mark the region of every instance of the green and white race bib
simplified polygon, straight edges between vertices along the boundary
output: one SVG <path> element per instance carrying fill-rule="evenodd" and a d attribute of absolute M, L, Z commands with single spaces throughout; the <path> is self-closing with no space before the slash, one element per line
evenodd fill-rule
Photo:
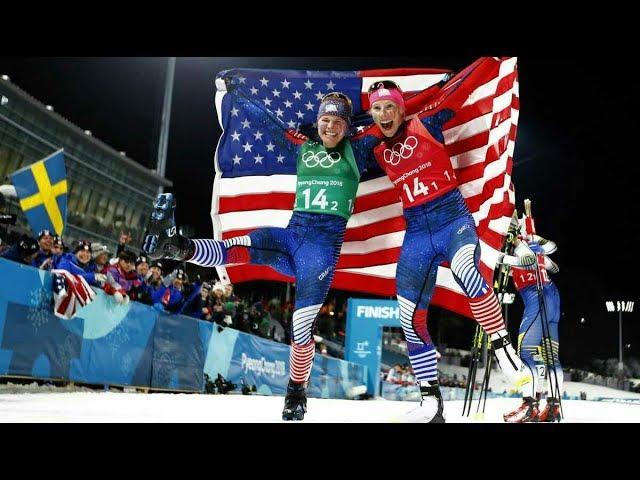
<path fill-rule="evenodd" d="M 360 176 L 356 161 L 349 141 L 345 139 L 341 141 L 335 149 L 326 149 L 322 144 L 310 140 L 303 144 L 297 159 L 297 181 L 294 211 L 299 211 L 337 215 L 349 219 L 353 210 Z"/>

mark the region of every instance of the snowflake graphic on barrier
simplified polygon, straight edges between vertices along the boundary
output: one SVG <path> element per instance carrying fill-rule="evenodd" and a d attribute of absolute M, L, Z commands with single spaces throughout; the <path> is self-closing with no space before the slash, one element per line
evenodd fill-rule
<path fill-rule="evenodd" d="M 132 355 L 128 352 L 122 356 L 121 361 L 121 371 L 125 373 L 129 372 L 133 363 Z"/>
<path fill-rule="evenodd" d="M 65 367 L 65 369 L 70 367 L 71 359 L 76 358 L 77 352 L 76 354 L 75 340 L 74 335 L 70 334 L 65 337 L 64 342 L 58 346 L 58 355 L 60 360 L 60 364 Z"/>
<path fill-rule="evenodd" d="M 49 321 L 52 313 L 52 306 L 49 292 L 44 288 L 31 290 L 29 296 L 29 308 L 26 316 L 33 326 L 36 332 Z"/>
<path fill-rule="evenodd" d="M 176 369 L 176 364 L 172 356 L 167 352 L 162 352 L 156 359 L 154 363 L 154 374 L 156 382 L 162 385 L 168 385 L 169 383 L 172 372 Z"/>
<path fill-rule="evenodd" d="M 113 330 L 109 333 L 108 338 L 107 344 L 111 352 L 112 358 L 118 356 L 122 346 L 128 343 L 130 340 L 129 334 L 120 325 Z"/>

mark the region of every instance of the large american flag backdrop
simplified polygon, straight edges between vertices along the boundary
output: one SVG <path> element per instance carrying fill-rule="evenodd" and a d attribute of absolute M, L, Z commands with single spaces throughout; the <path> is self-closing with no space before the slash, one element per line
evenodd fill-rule
<path fill-rule="evenodd" d="M 449 71 L 438 69 L 398 69 L 359 71 L 311 71 L 236 69 L 221 72 L 216 79 L 216 110 L 223 132 L 216 151 L 211 215 L 215 239 L 225 239 L 267 226 L 286 227 L 292 213 L 296 180 L 295 150 L 277 147 L 283 144 L 264 126 L 271 122 L 280 123 L 293 131 L 315 123 L 319 101 L 327 92 L 340 91 L 352 98 L 358 135 L 366 135 L 367 129 L 375 128 L 366 112 L 368 108 L 367 89 L 376 80 L 393 79 L 404 89 L 408 115 L 426 110 L 435 113 L 445 108 L 453 109 L 456 115 L 443 126 L 445 144 L 460 184 L 459 188 L 473 214 L 480 239 L 482 275 L 491 283 L 498 254 L 502 247 L 515 203 L 515 195 L 511 177 L 519 108 L 516 58 L 481 58 L 454 76 Z M 332 288 L 389 296 L 395 295 L 395 273 L 405 228 L 400 201 L 387 177 L 379 171 L 379 176 L 362 181 L 358 190 L 354 213 L 349 221 Z M 469 304 L 447 265 L 439 266 L 433 303 L 471 318 Z M 217 268 L 220 279 L 233 282 L 256 280 L 294 281 L 266 266 L 238 264 Z"/>

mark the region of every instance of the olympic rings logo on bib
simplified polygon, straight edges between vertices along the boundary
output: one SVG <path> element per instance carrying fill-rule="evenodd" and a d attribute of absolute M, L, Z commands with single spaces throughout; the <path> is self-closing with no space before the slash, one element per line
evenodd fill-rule
<path fill-rule="evenodd" d="M 385 149 L 383 156 L 385 162 L 394 166 L 398 165 L 401 159 L 408 159 L 413 153 L 418 144 L 418 139 L 414 136 L 410 136 L 405 139 L 404 143 L 398 142 L 390 149 Z"/>
<path fill-rule="evenodd" d="M 302 160 L 307 168 L 313 168 L 319 165 L 320 167 L 325 168 L 330 168 L 341 160 L 341 156 L 340 152 L 335 152 L 329 153 L 322 151 L 318 152 L 309 151 L 302 155 Z"/>

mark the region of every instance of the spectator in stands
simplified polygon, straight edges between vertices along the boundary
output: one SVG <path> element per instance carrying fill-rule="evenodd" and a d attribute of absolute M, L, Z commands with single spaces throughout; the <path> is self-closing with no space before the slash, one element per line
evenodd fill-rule
<path fill-rule="evenodd" d="M 63 241 L 61 237 L 56 234 L 53 238 L 53 242 L 51 251 L 52 255 L 50 262 L 50 270 L 57 269 L 60 262 L 62 258 L 62 256 L 65 252 L 65 247 Z"/>
<path fill-rule="evenodd" d="M 391 383 L 397 384 L 401 383 L 401 379 L 403 371 L 401 364 L 396 364 L 395 366 L 391 368 L 387 374 L 386 380 L 384 381 Z"/>
<path fill-rule="evenodd" d="M 220 325 L 226 325 L 225 318 L 227 316 L 227 312 L 225 304 L 225 298 L 224 298 L 226 290 L 224 286 L 219 282 L 213 285 L 210 301 L 210 306 L 212 314 L 212 321 Z"/>
<path fill-rule="evenodd" d="M 285 342 L 285 333 L 284 328 L 278 319 L 277 319 L 272 315 L 270 316 L 269 333 L 269 337 L 278 342 Z"/>
<path fill-rule="evenodd" d="M 136 258 L 135 263 L 135 273 L 137 277 L 135 281 L 133 281 L 130 289 L 127 293 L 131 298 L 143 303 L 151 305 L 152 303 L 150 291 L 146 281 L 146 277 L 148 274 L 149 269 L 147 257 L 143 255 Z"/>
<path fill-rule="evenodd" d="M 41 269 L 51 269 L 51 260 L 52 254 L 51 250 L 53 245 L 53 236 L 50 230 L 45 229 L 40 231 L 38 235 L 38 240 L 40 249 L 33 262 L 32 261 L 32 266 Z"/>
<path fill-rule="evenodd" d="M 255 306 L 258 313 L 258 330 L 257 335 L 258 335 L 264 338 L 268 338 L 269 333 L 269 329 L 271 321 L 270 320 L 271 316 L 268 310 L 265 309 L 262 303 L 259 303 Z"/>
<path fill-rule="evenodd" d="M 251 307 L 249 311 L 249 323 L 250 333 L 260 336 L 260 325 L 262 318 L 262 304 L 259 302 L 255 302 Z"/>
<path fill-rule="evenodd" d="M 26 265 L 33 265 L 33 262 L 39 252 L 38 240 L 28 236 L 23 236 L 18 243 L 12 246 L 1 254 L 0 257 Z"/>
<path fill-rule="evenodd" d="M 251 322 L 250 309 L 246 308 L 246 304 L 241 304 L 237 310 L 236 319 L 234 323 L 236 328 L 244 332 L 251 333 Z"/>
<path fill-rule="evenodd" d="M 131 239 L 131 235 L 129 233 L 121 231 L 119 239 L 119 243 L 116 252 L 116 256 L 119 256 L 120 253 L 125 250 L 128 243 Z"/>
<path fill-rule="evenodd" d="M 62 239 L 59 235 L 55 235 L 53 238 L 52 246 L 51 251 L 53 255 L 60 255 L 65 252 L 65 247 L 64 243 Z"/>
<path fill-rule="evenodd" d="M 91 249 L 92 247 L 92 254 L 94 267 L 96 272 L 101 273 L 105 273 L 109 266 L 109 261 L 111 254 L 107 246 L 99 243 L 93 243 Z"/>
<path fill-rule="evenodd" d="M 411 367 L 405 369 L 403 373 L 401 379 L 403 387 L 404 386 L 415 385 L 416 383 L 416 379 L 412 369 Z"/>
<path fill-rule="evenodd" d="M 154 261 L 151 265 L 145 280 L 147 288 L 146 289 L 151 300 L 151 304 L 159 303 L 166 287 L 163 283 L 163 271 L 162 273 L 163 264 L 158 261 Z"/>
<path fill-rule="evenodd" d="M 59 261 L 57 261 L 57 268 L 68 271 L 72 274 L 82 276 L 90 285 L 97 286 L 104 286 L 107 277 L 100 273 L 96 273 L 91 262 L 91 243 L 85 240 L 81 240 L 76 243 L 73 254 L 69 253 L 62 254 Z"/>
<path fill-rule="evenodd" d="M 147 274 L 149 271 L 149 262 L 147 257 L 143 255 L 141 255 L 136 259 L 135 266 L 138 275 L 143 279 L 145 279 Z"/>
<path fill-rule="evenodd" d="M 136 301 L 140 283 L 138 276 L 135 270 L 135 263 L 136 257 L 134 253 L 127 250 L 123 250 L 118 255 L 117 264 L 108 266 L 106 272 L 108 281 L 104 288 L 106 293 L 112 295 L 118 293 L 124 297 L 125 295 L 131 299 Z M 116 296 L 117 301 L 120 297 Z"/>
<path fill-rule="evenodd" d="M 225 284 L 224 287 L 224 295 L 227 301 L 235 301 L 237 297 L 234 295 L 233 290 L 233 285 L 231 284 Z"/>
<path fill-rule="evenodd" d="M 169 282 L 169 286 L 159 290 L 162 292 L 159 302 L 163 307 L 165 311 L 172 313 L 177 313 L 182 306 L 184 300 L 183 291 L 184 283 L 189 280 L 186 274 L 182 269 L 175 269 L 168 277 L 163 280 L 163 285 Z M 157 295 L 154 299 L 154 306 L 158 303 Z"/>
<path fill-rule="evenodd" d="M 149 273 L 146 277 L 147 283 L 156 285 L 162 282 L 162 274 L 163 274 L 162 270 L 163 266 L 160 261 L 155 261 L 150 264 Z"/>
<path fill-rule="evenodd" d="M 233 286 L 230 284 L 225 284 L 225 293 L 223 298 L 224 302 L 225 313 L 226 313 L 224 320 L 225 323 L 230 326 L 234 326 L 234 320 L 236 316 L 237 312 L 237 307 L 240 303 L 240 299 L 233 293 Z"/>
<path fill-rule="evenodd" d="M 193 289 L 187 298 L 185 294 L 185 299 L 178 313 L 184 315 L 193 317 L 204 320 L 208 320 L 207 317 L 209 313 L 208 305 L 209 299 L 209 295 L 211 288 L 210 284 L 206 282 L 201 283 L 197 280 L 194 282 Z"/>

